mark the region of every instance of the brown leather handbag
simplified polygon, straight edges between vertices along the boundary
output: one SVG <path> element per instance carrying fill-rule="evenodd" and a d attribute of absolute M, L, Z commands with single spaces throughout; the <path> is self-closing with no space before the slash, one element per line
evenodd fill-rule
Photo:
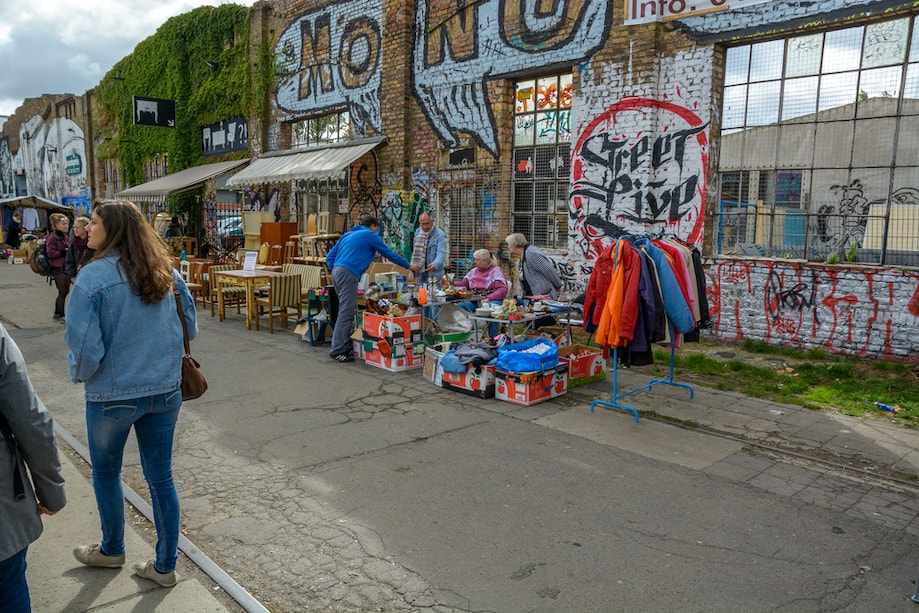
<path fill-rule="evenodd" d="M 190 354 L 190 348 L 187 330 L 187 326 L 181 306 L 179 291 L 175 289 L 174 293 L 176 304 L 177 312 L 182 325 L 184 345 L 184 352 L 182 360 L 182 371 L 181 388 L 183 401 L 195 399 L 204 395 L 208 388 L 207 382 L 203 374 L 200 370 L 200 365 Z"/>

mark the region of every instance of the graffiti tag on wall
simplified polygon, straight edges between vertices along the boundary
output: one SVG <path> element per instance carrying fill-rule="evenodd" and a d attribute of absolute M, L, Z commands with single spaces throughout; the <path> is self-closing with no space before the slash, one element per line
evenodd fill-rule
<path fill-rule="evenodd" d="M 693 244 L 698 244 L 702 239 L 707 165 L 708 161 L 707 122 L 703 122 L 693 111 L 683 106 L 653 99 L 630 97 L 623 99 L 593 119 L 580 135 L 572 153 L 572 187 L 569 198 L 569 242 L 577 254 L 593 262 L 610 241 L 626 234 L 670 231 Z"/>
<path fill-rule="evenodd" d="M 460 146 L 459 133 L 468 133 L 484 148 L 497 157 L 499 153 L 496 125 L 485 83 L 490 79 L 537 65 L 546 66 L 584 60 L 603 46 L 608 34 L 613 12 L 613 3 L 603 0 L 557 0 L 544 12 L 542 3 L 489 0 L 461 5 L 437 0 L 420 0 L 416 12 L 413 54 L 413 88 L 422 109 L 438 136 L 449 147 Z M 448 6 L 460 7 L 445 19 L 444 12 Z"/>
<path fill-rule="evenodd" d="M 381 105 L 381 27 L 382 5 L 379 0 L 334 3 L 319 11 L 308 13 L 295 20 L 282 34 L 275 48 L 279 61 L 280 78 L 276 100 L 280 109 L 292 113 L 331 111 L 347 107 L 358 132 L 363 135 L 369 125 L 382 134 Z"/>
<path fill-rule="evenodd" d="M 709 269 L 708 295 L 716 339 L 732 342 L 747 339 L 803 348 L 818 348 L 842 354 L 870 357 L 914 357 L 919 354 L 919 348 L 909 345 L 919 325 L 919 275 L 910 271 L 822 267 L 776 262 L 728 261 Z"/>

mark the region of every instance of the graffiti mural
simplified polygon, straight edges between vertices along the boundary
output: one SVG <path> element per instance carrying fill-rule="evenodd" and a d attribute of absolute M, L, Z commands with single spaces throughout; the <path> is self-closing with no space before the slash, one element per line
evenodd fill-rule
<path fill-rule="evenodd" d="M 14 179 L 13 160 L 9 144 L 9 138 L 5 137 L 0 140 L 0 198 L 15 196 L 15 186 Z"/>
<path fill-rule="evenodd" d="M 836 202 L 821 205 L 810 222 L 809 232 L 814 238 L 819 252 L 841 252 L 851 246 L 865 247 L 867 230 L 870 216 L 881 216 L 886 214 L 888 197 L 869 199 L 866 195 L 867 190 L 860 179 L 854 179 L 848 184 L 831 185 L 829 191 L 840 199 Z M 912 187 L 901 187 L 892 192 L 889 200 L 896 217 L 896 209 L 902 207 L 913 209 L 919 206 L 919 189 Z M 875 236 L 875 243 L 879 242 Z M 880 245 L 872 245 L 876 248 Z"/>
<path fill-rule="evenodd" d="M 614 4 L 605 0 L 561 0 L 551 3 L 493 0 L 453 5 L 437 0 L 419 0 L 416 11 L 413 53 L 413 86 L 415 95 L 434 130 L 447 147 L 458 147 L 461 133 L 469 134 L 484 148 L 497 158 L 499 154 L 496 123 L 492 113 L 487 90 L 487 80 L 539 65 L 545 66 L 586 60 L 605 44 L 611 24 Z M 451 14 L 444 14 L 450 5 L 455 9 Z"/>
<path fill-rule="evenodd" d="M 744 339 L 761 340 L 771 344 L 804 348 L 819 348 L 839 354 L 900 359 L 919 359 L 919 347 L 914 346 L 919 320 L 919 275 L 911 271 L 826 267 L 762 261 L 726 261 L 709 269 L 707 290 L 716 339 L 734 343 Z"/>
<path fill-rule="evenodd" d="M 413 248 L 414 233 L 418 226 L 418 219 L 422 213 L 428 210 L 428 202 L 422 193 L 391 190 L 382 196 L 380 217 L 382 238 L 389 247 L 407 259 L 410 259 Z"/>
<path fill-rule="evenodd" d="M 350 187 L 352 197 L 349 212 L 350 219 L 355 221 L 363 214 L 370 214 L 380 218 L 378 207 L 382 191 L 382 186 L 379 179 L 379 167 L 377 153 L 373 151 L 371 156 L 364 156 L 359 163 L 351 164 Z"/>
<path fill-rule="evenodd" d="M 686 106 L 648 98 L 629 97 L 621 100 L 593 119 L 579 135 L 572 154 L 571 167 L 572 184 L 569 200 L 569 244 L 577 257 L 593 261 L 611 241 L 625 234 L 671 232 L 696 245 L 702 240 L 707 165 L 708 161 L 707 123 Z"/>
<path fill-rule="evenodd" d="M 280 76 L 276 99 L 279 109 L 290 113 L 333 111 L 346 106 L 359 135 L 365 135 L 368 126 L 382 134 L 381 103 L 381 33 L 382 3 L 378 0 L 362 1 L 338 2 L 318 11 L 305 14 L 292 22 L 282 34 L 275 48 Z"/>

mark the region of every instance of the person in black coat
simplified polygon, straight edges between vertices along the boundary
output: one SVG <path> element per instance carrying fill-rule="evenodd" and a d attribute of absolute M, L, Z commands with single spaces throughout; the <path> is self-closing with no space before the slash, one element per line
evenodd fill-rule
<path fill-rule="evenodd" d="M 20 239 L 22 218 L 20 213 L 16 211 L 13 215 L 8 227 L 6 238 L 6 242 L 10 247 L 10 249 L 19 249 L 21 246 L 21 241 Z"/>

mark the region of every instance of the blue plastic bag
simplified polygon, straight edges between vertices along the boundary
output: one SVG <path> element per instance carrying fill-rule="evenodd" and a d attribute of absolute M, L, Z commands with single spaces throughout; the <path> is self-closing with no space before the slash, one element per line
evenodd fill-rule
<path fill-rule="evenodd" d="M 503 346 L 499 350 L 495 367 L 514 372 L 537 372 L 555 367 L 558 363 L 558 348 L 553 341 L 543 338 L 538 338 Z M 528 352 L 525 351 L 541 344 L 548 347 L 543 353 Z"/>

